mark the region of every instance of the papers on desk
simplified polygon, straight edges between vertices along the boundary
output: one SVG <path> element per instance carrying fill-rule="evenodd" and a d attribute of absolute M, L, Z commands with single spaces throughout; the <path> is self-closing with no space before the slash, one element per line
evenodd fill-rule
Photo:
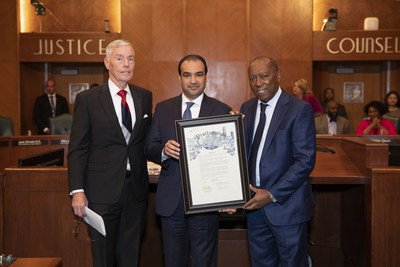
<path fill-rule="evenodd" d="M 106 236 L 105 224 L 101 216 L 94 212 L 90 209 L 86 207 L 85 210 L 86 214 L 87 215 L 83 218 L 86 223 L 90 225 L 94 228 L 100 233 L 104 236 Z"/>

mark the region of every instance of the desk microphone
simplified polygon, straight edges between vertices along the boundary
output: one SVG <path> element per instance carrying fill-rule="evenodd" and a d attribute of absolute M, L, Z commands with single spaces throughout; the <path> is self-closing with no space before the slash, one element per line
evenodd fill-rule
<path fill-rule="evenodd" d="M 325 146 L 321 144 L 316 144 L 316 150 L 320 152 L 335 154 L 336 152 L 336 151 Z"/>

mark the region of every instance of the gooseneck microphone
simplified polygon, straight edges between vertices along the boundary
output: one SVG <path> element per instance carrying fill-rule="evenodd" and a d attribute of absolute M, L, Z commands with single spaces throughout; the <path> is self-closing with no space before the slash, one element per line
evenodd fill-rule
<path fill-rule="evenodd" d="M 316 151 L 327 153 L 335 154 L 336 152 L 336 151 L 325 146 L 321 144 L 316 144 Z"/>

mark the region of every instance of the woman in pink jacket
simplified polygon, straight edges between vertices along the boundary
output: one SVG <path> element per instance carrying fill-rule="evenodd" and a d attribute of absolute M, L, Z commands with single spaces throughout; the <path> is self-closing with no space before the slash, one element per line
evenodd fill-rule
<path fill-rule="evenodd" d="M 364 107 L 364 112 L 368 115 L 367 119 L 361 121 L 357 129 L 356 134 L 363 135 L 395 135 L 398 134 L 392 121 L 387 119 L 381 118 L 384 114 L 388 112 L 388 108 L 382 103 L 378 101 L 372 101 Z"/>

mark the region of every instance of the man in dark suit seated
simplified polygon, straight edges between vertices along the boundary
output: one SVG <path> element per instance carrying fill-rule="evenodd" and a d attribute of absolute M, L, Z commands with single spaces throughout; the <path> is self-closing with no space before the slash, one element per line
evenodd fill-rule
<path fill-rule="evenodd" d="M 157 189 L 156 200 L 156 212 L 161 218 L 165 263 L 165 267 L 187 267 L 190 254 L 192 266 L 207 267 L 216 267 L 217 253 L 219 220 L 218 212 L 189 215 L 185 215 L 182 191 L 179 163 L 180 148 L 176 141 L 175 128 L 175 120 L 203 117 L 208 116 L 228 114 L 231 110 L 229 106 L 203 93 L 206 85 L 207 67 L 205 60 L 199 55 L 188 55 L 181 60 L 178 66 L 179 78 L 183 93 L 177 96 L 157 104 L 155 111 L 150 133 L 147 139 L 145 151 L 148 159 L 162 166 Z"/>
<path fill-rule="evenodd" d="M 322 116 L 315 117 L 315 124 L 316 134 L 328 134 L 332 135 L 337 134 L 349 134 L 349 120 L 339 115 L 338 114 L 338 104 L 332 100 L 327 102 L 325 109 L 325 114 L 321 115 Z"/>
<path fill-rule="evenodd" d="M 242 104 L 240 111 L 244 116 L 244 128 L 246 143 L 246 151 L 248 151 L 249 176 L 253 197 L 243 206 L 247 211 L 248 239 L 252 266 L 262 267 L 281 266 L 290 266 L 303 267 L 308 266 L 307 231 L 307 223 L 313 215 L 313 205 L 310 175 L 314 167 L 316 155 L 316 142 L 313 110 L 310 104 L 286 93 L 280 86 L 281 73 L 275 61 L 269 57 L 257 57 L 251 62 L 248 71 L 250 86 L 256 97 Z"/>
<path fill-rule="evenodd" d="M 68 158 L 68 166 L 69 186 L 72 196 L 72 207 L 76 216 L 83 217 L 86 213 L 86 206 L 102 217 L 105 223 L 106 233 L 105 237 L 89 226 L 89 233 L 91 240 L 93 267 L 116 267 L 137 266 L 140 246 L 145 224 L 146 212 L 146 203 L 149 189 L 147 163 L 144 153 L 144 147 L 146 136 L 151 124 L 152 102 L 152 93 L 146 89 L 127 83 L 132 79 L 135 62 L 135 53 L 131 43 L 125 40 L 115 40 L 108 45 L 106 49 L 105 65 L 109 72 L 109 80 L 101 85 L 78 94 L 75 102 L 73 123 L 70 138 Z"/>
<path fill-rule="evenodd" d="M 38 97 L 37 98 L 34 105 L 34 119 L 37 125 L 39 130 L 39 134 L 50 134 L 49 123 L 49 118 L 58 116 L 65 113 L 69 113 L 69 107 L 66 98 L 56 93 L 56 84 L 54 80 L 48 80 L 45 85 L 46 93 Z"/>

